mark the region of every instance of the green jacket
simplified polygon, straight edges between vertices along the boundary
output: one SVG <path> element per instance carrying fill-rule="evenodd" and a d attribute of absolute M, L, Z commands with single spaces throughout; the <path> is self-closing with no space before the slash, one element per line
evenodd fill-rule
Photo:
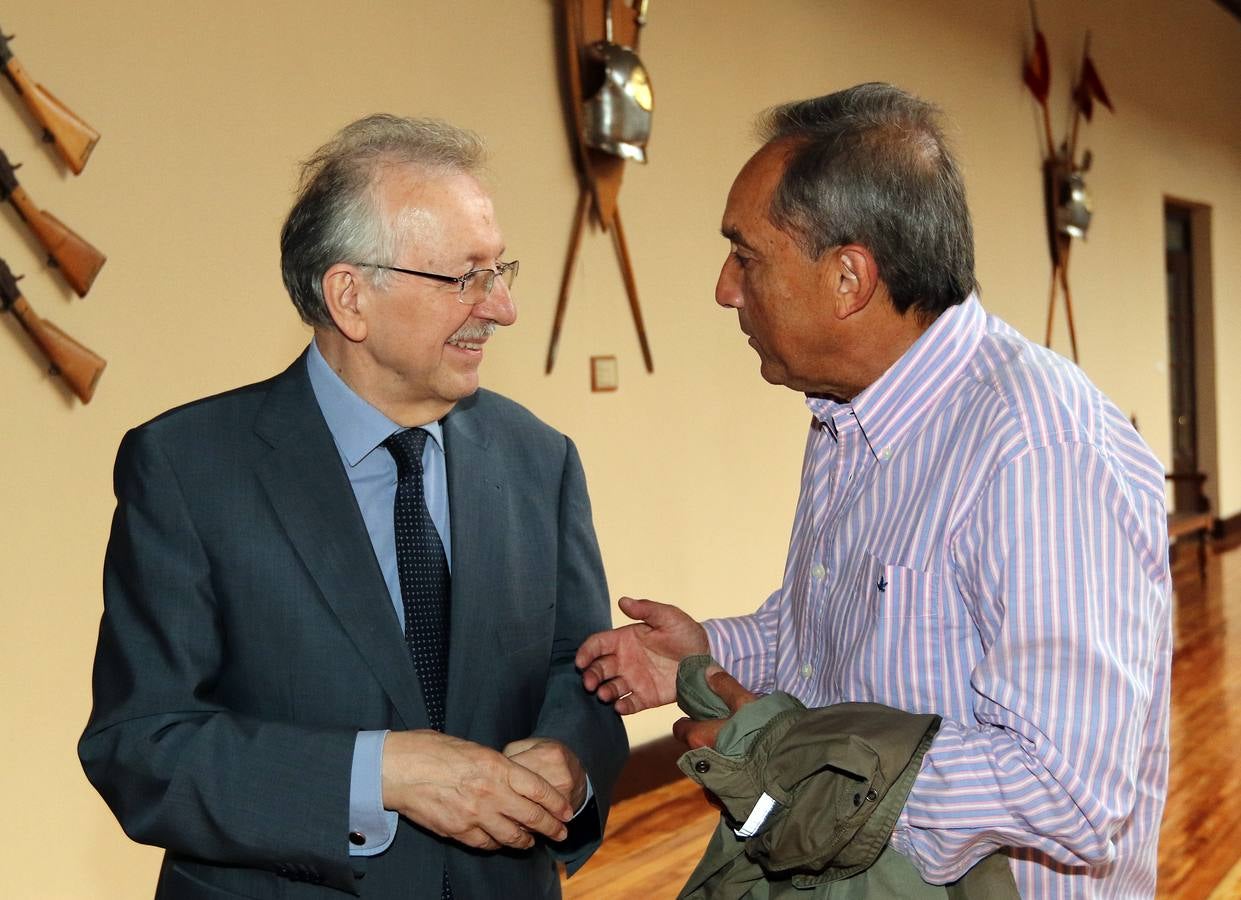
<path fill-rule="evenodd" d="M 926 884 L 910 861 L 889 847 L 887 843 L 941 719 L 934 715 L 916 715 L 876 704 L 850 702 L 810 711 L 790 695 L 777 691 L 743 707 L 721 731 L 715 749 L 704 748 L 683 753 L 677 766 L 719 799 L 724 811 L 702 859 L 679 895 L 687 900 L 765 900 L 769 898 L 856 900 L 863 898 L 901 898 L 905 900 L 1001 900 L 1018 897 L 1006 856 L 993 853 L 951 886 Z M 730 712 L 705 683 L 705 669 L 714 661 L 706 655 L 684 659 L 678 673 L 678 705 L 694 719 L 729 717 Z"/>

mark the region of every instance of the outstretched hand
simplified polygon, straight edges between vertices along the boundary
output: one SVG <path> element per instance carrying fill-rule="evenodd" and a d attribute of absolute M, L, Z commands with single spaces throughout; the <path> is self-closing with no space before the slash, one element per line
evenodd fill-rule
<path fill-rule="evenodd" d="M 720 731 L 729 723 L 730 718 L 711 719 L 699 721 L 684 717 L 673 724 L 673 736 L 693 750 L 703 747 L 715 747 Z M 709 666 L 706 675 L 707 684 L 726 704 L 732 714 L 736 714 L 742 707 L 757 699 L 758 695 L 747 690 L 729 674 L 717 666 Z"/>
<path fill-rule="evenodd" d="M 590 635 L 582 644 L 575 659 L 587 690 L 594 691 L 600 700 L 613 703 L 617 712 L 626 715 L 671 702 L 675 699 L 676 672 L 680 661 L 687 656 L 709 652 L 709 644 L 705 628 L 678 607 L 648 600 L 624 597 L 619 600 L 620 609 L 636 623 Z"/>

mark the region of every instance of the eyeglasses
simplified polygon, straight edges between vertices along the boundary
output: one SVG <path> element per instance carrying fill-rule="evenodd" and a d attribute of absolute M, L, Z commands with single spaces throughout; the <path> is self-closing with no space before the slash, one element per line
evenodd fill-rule
<path fill-rule="evenodd" d="M 490 295 L 497 277 L 501 279 L 507 288 L 512 286 L 519 269 L 519 260 L 508 262 L 497 262 L 495 269 L 487 268 L 474 269 L 460 276 L 452 276 L 372 263 L 359 263 L 358 265 L 422 277 L 457 285 L 457 301 L 469 305 L 474 305 L 483 301 Z"/>

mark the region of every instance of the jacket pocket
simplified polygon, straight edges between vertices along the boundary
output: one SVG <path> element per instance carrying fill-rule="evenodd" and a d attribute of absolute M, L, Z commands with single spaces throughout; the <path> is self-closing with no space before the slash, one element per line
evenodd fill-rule
<path fill-rule="evenodd" d="M 197 875 L 187 870 L 187 864 L 164 860 L 156 892 L 156 900 L 231 900 L 258 900 L 262 898 L 275 898 L 279 889 L 275 876 L 260 872 L 220 867 L 220 872 L 230 881 L 245 880 L 253 886 L 254 890 L 242 893 L 207 882 Z"/>

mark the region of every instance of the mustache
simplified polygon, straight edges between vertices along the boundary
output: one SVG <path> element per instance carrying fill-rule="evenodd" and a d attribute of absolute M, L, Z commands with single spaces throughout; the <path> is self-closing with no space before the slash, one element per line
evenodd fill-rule
<path fill-rule="evenodd" d="M 473 342 L 489 339 L 497 327 L 496 322 L 486 322 L 484 323 L 468 324 L 464 325 L 448 339 L 452 341 L 462 341 Z"/>

